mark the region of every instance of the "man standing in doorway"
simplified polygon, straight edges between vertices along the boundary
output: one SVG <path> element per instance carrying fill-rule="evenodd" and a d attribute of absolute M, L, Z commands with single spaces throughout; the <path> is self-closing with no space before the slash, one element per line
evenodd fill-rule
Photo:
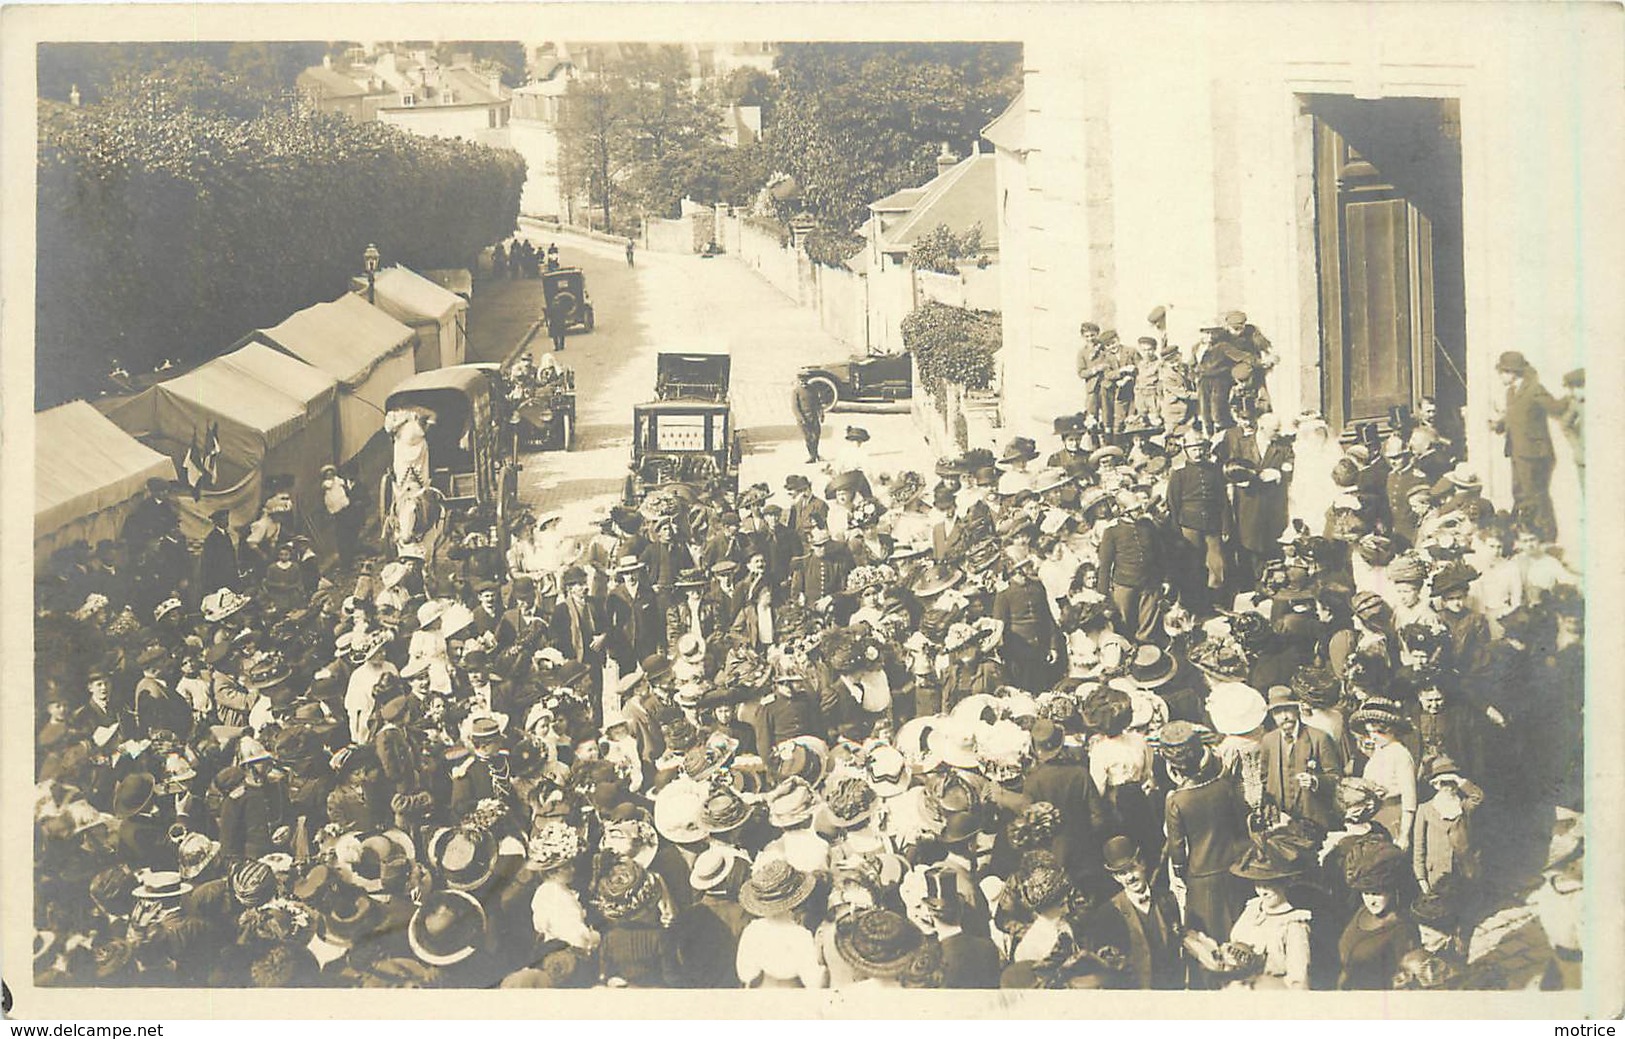
<path fill-rule="evenodd" d="M 1499 359 L 1495 368 L 1507 392 L 1503 413 L 1491 420 L 1493 430 L 1504 435 L 1506 456 L 1512 461 L 1514 516 L 1526 528 L 1547 542 L 1555 541 L 1557 532 L 1550 487 L 1555 458 L 1549 424 L 1549 417 L 1562 415 L 1566 407 L 1541 385 L 1537 374 L 1520 352 L 1508 350 Z"/>
<path fill-rule="evenodd" d="M 807 450 L 809 463 L 819 462 L 819 444 L 823 419 L 823 408 L 806 374 L 799 374 L 792 401 L 794 415 L 803 435 Z"/>

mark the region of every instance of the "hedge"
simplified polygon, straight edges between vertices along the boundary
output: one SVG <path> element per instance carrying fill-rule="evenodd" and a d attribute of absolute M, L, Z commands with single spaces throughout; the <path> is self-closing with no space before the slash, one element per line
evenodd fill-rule
<path fill-rule="evenodd" d="M 1002 324 L 1000 315 L 951 306 L 929 300 L 908 314 L 901 323 L 902 342 L 912 354 L 924 389 L 940 400 L 948 383 L 970 390 L 987 389 L 996 371 L 995 354 L 1002 344 Z"/>
<path fill-rule="evenodd" d="M 458 140 L 418 137 L 379 123 L 317 113 L 289 100 L 269 100 L 245 115 L 242 95 L 225 88 L 230 103 L 198 104 L 182 84 L 155 74 L 113 104 L 77 109 L 42 107 L 38 167 L 36 397 L 39 407 L 97 391 L 116 357 L 133 374 L 151 370 L 166 357 L 191 365 L 219 354 L 253 328 L 275 324 L 296 310 L 337 297 L 361 270 L 365 246 L 376 243 L 384 265 L 400 263 L 417 269 L 470 266 L 481 249 L 515 231 L 525 166 L 517 154 Z"/>

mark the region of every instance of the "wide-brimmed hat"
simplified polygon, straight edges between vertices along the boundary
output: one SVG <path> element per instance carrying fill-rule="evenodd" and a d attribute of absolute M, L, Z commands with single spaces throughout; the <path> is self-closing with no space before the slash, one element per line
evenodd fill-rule
<path fill-rule="evenodd" d="M 1466 588 L 1481 575 L 1478 570 L 1471 565 L 1459 560 L 1453 560 L 1442 567 L 1432 578 L 1431 589 L 1433 595 L 1441 598 Z"/>
<path fill-rule="evenodd" d="M 696 891 L 704 892 L 732 888 L 742 879 L 750 861 L 742 852 L 724 845 L 712 845 L 701 852 L 694 862 L 689 874 L 690 887 Z"/>
<path fill-rule="evenodd" d="M 1143 688 L 1158 688 L 1170 682 L 1179 673 L 1180 663 L 1176 656 L 1166 652 L 1154 644 L 1146 644 L 1138 647 L 1130 664 L 1130 676 L 1136 684 Z"/>
<path fill-rule="evenodd" d="M 839 920 L 835 929 L 835 945 L 842 958 L 863 977 L 896 978 L 907 968 L 919 950 L 924 938 L 920 931 L 901 915 L 886 909 L 870 908 L 853 913 Z"/>
<path fill-rule="evenodd" d="M 613 572 L 618 576 L 646 569 L 646 565 L 638 556 L 628 555 L 622 555 L 616 562 Z"/>
<path fill-rule="evenodd" d="M 431 839 L 428 848 L 428 857 L 445 879 L 448 887 L 456 891 L 470 891 L 478 889 L 489 880 L 495 871 L 499 842 L 495 835 L 482 827 L 461 826 L 439 830 Z"/>
<path fill-rule="evenodd" d="M 255 691 L 265 691 L 284 684 L 292 678 L 292 671 L 288 663 L 280 653 L 270 652 L 259 657 L 250 668 L 246 677 L 246 684 Z"/>
<path fill-rule="evenodd" d="M 767 917 L 788 913 L 806 901 L 816 887 L 817 877 L 796 868 L 782 857 L 764 856 L 754 863 L 749 878 L 739 892 L 739 904 L 754 916 Z"/>
<path fill-rule="evenodd" d="M 1327 667 L 1313 664 L 1301 665 L 1294 671 L 1291 681 L 1292 690 L 1302 704 L 1317 709 L 1327 709 L 1335 706 L 1341 697 L 1338 676 Z"/>
<path fill-rule="evenodd" d="M 600 912 L 609 920 L 616 921 L 628 919 L 654 906 L 659 900 L 660 888 L 657 878 L 636 862 L 625 858 L 617 860 L 600 878 L 593 893 Z"/>
<path fill-rule="evenodd" d="M 324 941 L 337 946 L 348 948 L 364 943 L 377 934 L 385 922 L 385 910 L 382 903 L 363 894 L 358 894 L 351 898 L 343 899 L 323 913 L 317 924 L 318 933 Z"/>
<path fill-rule="evenodd" d="M 1242 682 L 1220 682 L 1213 685 L 1206 702 L 1207 711 L 1216 730 L 1227 735 L 1243 735 L 1253 731 L 1262 725 L 1267 715 L 1267 703 L 1258 690 Z"/>
<path fill-rule="evenodd" d="M 206 870 L 217 859 L 221 846 L 220 842 L 198 832 L 187 832 L 177 843 L 177 859 L 181 878 L 186 881 L 191 881 Z"/>
<path fill-rule="evenodd" d="M 204 596 L 201 603 L 202 612 L 205 620 L 211 623 L 223 621 L 234 615 L 250 603 L 251 597 L 237 593 L 228 588 L 222 588 L 211 594 Z"/>
<path fill-rule="evenodd" d="M 766 803 L 769 815 L 769 821 L 774 827 L 785 828 L 792 827 L 806 821 L 812 817 L 817 808 L 817 798 L 810 784 L 800 776 L 791 776 L 783 781 L 767 794 Z"/>
<path fill-rule="evenodd" d="M 889 745 L 882 744 L 873 748 L 867 756 L 865 763 L 865 779 L 878 796 L 884 798 L 897 796 L 909 788 L 911 777 L 906 759 L 900 751 Z"/>
<path fill-rule="evenodd" d="M 937 761 L 961 769 L 974 769 L 981 763 L 977 752 L 976 723 L 968 720 L 943 718 L 929 732 L 928 739 L 931 753 Z"/>
<path fill-rule="evenodd" d="M 1345 877 L 1349 890 L 1359 892 L 1394 892 L 1409 876 L 1411 863 L 1408 855 L 1392 844 L 1379 844 L 1369 854 L 1351 858 L 1346 867 Z"/>
<path fill-rule="evenodd" d="M 1115 445 L 1107 445 L 1096 449 L 1090 454 L 1089 459 L 1091 465 L 1098 469 L 1103 463 L 1120 463 L 1126 459 L 1126 453 L 1122 448 Z"/>
<path fill-rule="evenodd" d="M 781 779 L 800 778 L 812 786 L 820 785 L 828 768 L 829 747 L 822 739 L 812 736 L 801 736 L 782 741 L 775 746 L 772 753 L 772 767 L 774 774 Z"/>
<path fill-rule="evenodd" d="M 540 871 L 552 870 L 569 863 L 581 855 L 585 847 L 580 830 L 562 819 L 551 819 L 542 824 L 533 834 L 527 843 L 527 854 L 530 865 Z"/>
<path fill-rule="evenodd" d="M 156 788 L 156 779 L 151 773 L 142 772 L 128 774 L 120 779 L 115 786 L 111 806 L 113 815 L 121 819 L 130 818 L 138 814 L 151 804 Z"/>
<path fill-rule="evenodd" d="M 1028 461 L 1037 458 L 1039 453 L 1034 440 L 1028 437 L 1018 436 L 1010 440 L 1005 446 L 997 460 L 1001 464 L 1005 464 Z"/>
<path fill-rule="evenodd" d="M 1241 858 L 1230 867 L 1231 874 L 1241 879 L 1258 882 L 1278 881 L 1297 876 L 1304 872 L 1306 867 L 1303 863 L 1287 858 L 1272 847 L 1254 844 L 1244 850 Z"/>
<path fill-rule="evenodd" d="M 1409 719 L 1405 716 L 1403 708 L 1398 701 L 1384 697 L 1370 697 L 1355 710 L 1348 720 L 1349 728 L 1356 732 L 1364 732 L 1371 723 L 1382 724 L 1396 734 L 1408 731 L 1413 727 Z"/>
<path fill-rule="evenodd" d="M 277 895 L 277 882 L 275 873 L 269 865 L 255 858 L 238 864 L 232 871 L 229 882 L 233 898 L 242 905 L 250 908 L 265 904 Z"/>
<path fill-rule="evenodd" d="M 705 833 L 712 836 L 729 833 L 737 830 L 752 818 L 753 808 L 734 788 L 721 784 L 711 786 L 705 797 L 700 822 Z"/>
<path fill-rule="evenodd" d="M 964 574 L 958 567 L 944 563 L 937 563 L 923 570 L 911 580 L 910 589 L 917 598 L 928 599 L 952 588 L 963 580 Z"/>
<path fill-rule="evenodd" d="M 471 957 L 484 941 L 487 923 L 485 910 L 472 895 L 460 890 L 447 890 L 429 893 L 414 913 L 408 927 L 408 946 L 420 960 L 432 966 L 452 966 Z"/>
<path fill-rule="evenodd" d="M 850 829 L 863 825 L 873 816 L 878 802 L 876 792 L 862 776 L 856 773 L 850 773 L 834 779 L 826 786 L 824 802 L 818 814 L 819 822 L 830 828 L 840 830 Z"/>
<path fill-rule="evenodd" d="M 149 870 L 138 874 L 139 885 L 135 887 L 132 893 L 135 898 L 151 900 L 177 898 L 193 890 L 193 885 L 185 880 L 178 871 L 155 871 Z"/>
<path fill-rule="evenodd" d="M 1361 777 L 1347 776 L 1338 780 L 1334 795 L 1335 802 L 1340 809 L 1346 813 L 1353 809 L 1362 808 L 1373 810 L 1380 805 L 1385 795 L 1384 789 L 1375 783 Z"/>
<path fill-rule="evenodd" d="M 1067 896 L 1071 888 L 1065 871 L 1049 851 L 1038 850 L 1027 853 L 1012 879 L 1015 891 L 1027 908 L 1036 911 L 1055 905 Z"/>
<path fill-rule="evenodd" d="M 655 796 L 653 806 L 653 818 L 656 831 L 664 838 L 678 844 L 689 844 L 704 840 L 709 834 L 703 822 L 707 795 L 706 787 L 691 780 L 679 779 L 665 785 Z"/>
<path fill-rule="evenodd" d="M 1056 417 L 1051 425 L 1056 436 L 1083 435 L 1088 431 L 1088 423 L 1086 415 L 1081 412 Z"/>
<path fill-rule="evenodd" d="M 836 493 L 842 491 L 867 492 L 868 483 L 863 473 L 859 470 L 848 470 L 835 475 L 827 482 L 824 494 L 824 498 L 833 498 Z"/>

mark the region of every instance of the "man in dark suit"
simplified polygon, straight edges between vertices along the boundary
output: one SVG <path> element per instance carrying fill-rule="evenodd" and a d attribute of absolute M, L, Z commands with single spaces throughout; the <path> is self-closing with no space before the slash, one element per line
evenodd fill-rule
<path fill-rule="evenodd" d="M 1184 604 L 1195 611 L 1205 606 L 1209 593 L 1225 586 L 1226 572 L 1222 535 L 1228 524 L 1229 503 L 1227 486 L 1220 466 L 1211 459 L 1208 439 L 1190 432 L 1184 440 L 1185 464 L 1170 474 L 1166 497 L 1170 518 L 1194 554 L 1205 561 L 1205 584 L 1201 579 L 1201 568 L 1185 568 L 1189 576 L 1184 590 Z"/>
<path fill-rule="evenodd" d="M 547 624 L 537 612 L 535 583 L 531 578 L 519 577 L 514 580 L 512 591 L 512 605 L 504 611 L 497 629 L 497 647 L 502 650 L 521 648 L 526 656 L 540 645 L 547 635 Z"/>
<path fill-rule="evenodd" d="M 815 527 L 828 527 L 828 505 L 824 500 L 813 495 L 811 482 L 804 476 L 793 473 L 785 479 L 785 489 L 791 494 L 792 498 L 787 527 L 798 537 L 800 545 L 807 545 L 809 532 Z"/>
<path fill-rule="evenodd" d="M 615 568 L 618 584 L 610 590 L 606 603 L 609 638 L 606 647 L 609 656 L 615 659 L 622 675 L 629 675 L 643 659 L 664 649 L 666 633 L 665 619 L 653 591 L 644 580 L 646 569 L 643 563 L 634 557 L 627 556 L 620 559 Z"/>
<path fill-rule="evenodd" d="M 565 594 L 555 606 L 549 627 L 549 642 L 569 660 L 578 660 L 591 665 L 601 665 L 603 658 L 603 648 L 607 638 L 600 617 L 587 596 L 587 575 L 581 568 L 572 566 L 564 572 L 562 582 Z"/>
<path fill-rule="evenodd" d="M 798 381 L 793 394 L 792 409 L 797 423 L 803 435 L 808 454 L 808 463 L 819 462 L 819 443 L 823 418 L 823 409 L 806 373 L 798 374 Z"/>
<path fill-rule="evenodd" d="M 1243 423 L 1227 431 L 1222 442 L 1218 460 L 1222 463 L 1237 462 L 1246 466 L 1247 478 L 1234 483 L 1234 546 L 1241 581 L 1250 587 L 1258 582 L 1265 562 L 1279 554 L 1279 538 L 1288 523 L 1288 490 L 1293 470 L 1293 451 L 1290 441 L 1281 436 L 1279 418 L 1271 411 L 1255 417 L 1246 414 Z"/>
<path fill-rule="evenodd" d="M 788 580 L 792 567 L 792 562 L 800 551 L 801 544 L 794 530 L 786 524 L 782 507 L 775 504 L 769 504 L 762 509 L 762 525 L 749 536 L 754 548 L 762 553 L 767 565 L 767 575 L 774 584 L 781 585 Z"/>
<path fill-rule="evenodd" d="M 1132 838 L 1116 835 L 1104 844 L 1105 867 L 1121 889 L 1092 913 L 1083 928 L 1092 946 L 1114 948 L 1125 955 L 1130 987 L 1139 989 L 1176 990 L 1185 988 L 1186 967 L 1184 961 L 1178 905 L 1169 891 L 1152 888 L 1149 866 Z"/>
<path fill-rule="evenodd" d="M 224 587 L 235 591 L 241 588 L 241 579 L 237 549 L 230 530 L 230 512 L 222 508 L 211 514 L 212 527 L 202 543 L 200 563 L 200 595 L 210 595 Z"/>
<path fill-rule="evenodd" d="M 1054 841 L 1054 852 L 1077 890 L 1096 891 L 1101 885 L 1101 862 L 1096 852 L 1100 845 L 1097 835 L 1103 819 L 1101 802 L 1081 749 L 1075 758 L 1066 752 L 1063 729 L 1052 720 L 1042 718 L 1034 722 L 1031 733 L 1036 762 L 1027 770 L 1022 790 L 1034 802 L 1048 802 L 1061 813 Z"/>
<path fill-rule="evenodd" d="M 1328 831 L 1343 820 L 1335 799 L 1336 788 L 1343 771 L 1342 755 L 1335 741 L 1323 730 L 1302 724 L 1300 701 L 1287 685 L 1270 687 L 1268 694 L 1269 713 L 1277 726 L 1260 740 L 1265 795 L 1288 817 L 1307 820 Z"/>
<path fill-rule="evenodd" d="M 741 531 L 741 516 L 736 512 L 729 510 L 719 513 L 718 528 L 701 551 L 698 566 L 709 572 L 718 563 L 726 559 L 731 560 L 743 568 L 746 561 L 749 541 Z"/>
<path fill-rule="evenodd" d="M 1512 463 L 1514 517 L 1545 541 L 1554 541 L 1557 535 L 1556 522 L 1550 495 L 1550 484 L 1555 459 L 1549 423 L 1550 418 L 1564 414 L 1565 405 L 1550 394 L 1541 384 L 1537 374 L 1520 352 L 1510 351 L 1501 355 L 1495 367 L 1507 391 L 1504 414 L 1492 420 L 1492 428 L 1505 436 L 1505 453 Z"/>
<path fill-rule="evenodd" d="M 1047 592 L 1037 578 L 1037 559 L 1025 545 L 1013 545 L 1007 551 L 1011 564 L 1009 584 L 994 595 L 991 616 L 1004 625 L 1003 655 L 1007 665 L 1008 680 L 1018 688 L 1036 692 L 1048 689 L 1057 675 L 1064 651 L 1064 638 L 1054 618 Z"/>
<path fill-rule="evenodd" d="M 810 552 L 795 563 L 791 579 L 791 595 L 800 595 L 806 605 L 813 607 L 845 591 L 846 579 L 852 568 L 851 555 L 844 545 L 834 542 L 826 528 L 818 527 L 811 531 L 808 542 Z"/>
<path fill-rule="evenodd" d="M 1120 518 L 1102 534 L 1097 553 L 1096 590 L 1108 598 L 1123 624 L 1122 632 L 1142 643 L 1153 641 L 1160 626 L 1158 603 L 1163 580 L 1164 566 L 1157 529 L 1147 514 L 1146 500 L 1131 490 L 1118 495 Z"/>

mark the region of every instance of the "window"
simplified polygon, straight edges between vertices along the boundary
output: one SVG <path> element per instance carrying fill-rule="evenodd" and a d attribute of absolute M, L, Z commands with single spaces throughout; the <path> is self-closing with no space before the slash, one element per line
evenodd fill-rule
<path fill-rule="evenodd" d="M 401 102 L 403 107 L 415 107 L 415 95 L 409 91 L 401 95 Z"/>

